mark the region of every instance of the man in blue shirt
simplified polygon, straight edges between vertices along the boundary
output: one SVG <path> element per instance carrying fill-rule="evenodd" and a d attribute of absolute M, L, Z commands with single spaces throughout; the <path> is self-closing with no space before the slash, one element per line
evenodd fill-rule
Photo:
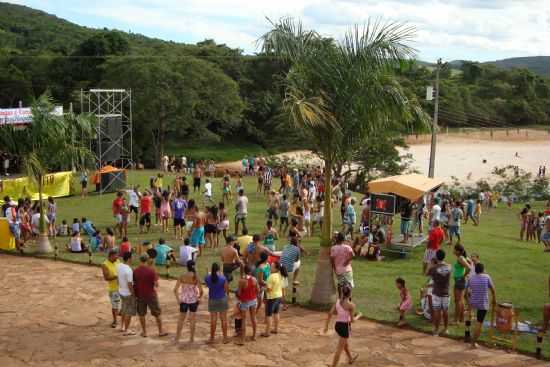
<path fill-rule="evenodd" d="M 353 206 L 355 203 L 355 199 L 351 198 L 348 202 L 344 212 L 343 221 L 342 220 L 343 226 L 343 234 L 346 235 L 350 234 L 353 240 L 353 229 L 356 222 L 356 214 L 355 210 Z"/>
<path fill-rule="evenodd" d="M 469 218 L 475 223 L 474 214 L 475 203 L 473 199 L 471 197 L 467 202 L 466 217 L 464 223 L 467 223 Z"/>
<path fill-rule="evenodd" d="M 187 201 L 183 198 L 183 194 L 181 191 L 173 202 L 173 216 L 174 232 L 177 239 L 183 240 L 183 236 L 184 232 L 183 229 L 185 226 L 185 213 L 187 209 L 188 205 Z"/>

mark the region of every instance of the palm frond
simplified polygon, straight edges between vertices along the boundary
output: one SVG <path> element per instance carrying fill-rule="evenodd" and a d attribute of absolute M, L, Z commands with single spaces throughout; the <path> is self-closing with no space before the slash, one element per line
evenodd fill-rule
<path fill-rule="evenodd" d="M 43 177 L 47 174 L 47 170 L 44 166 L 42 161 L 39 155 L 36 151 L 32 151 L 27 153 L 23 160 L 23 167 L 26 174 L 35 184 L 39 185 Z"/>
<path fill-rule="evenodd" d="M 273 21 L 267 17 L 268 22 L 272 25 L 272 30 L 268 32 L 258 39 L 256 43 L 261 49 L 263 53 L 270 55 L 275 55 L 292 62 L 296 61 L 314 49 L 313 45 L 321 42 L 321 38 L 319 34 L 312 30 L 305 30 L 301 21 L 297 21 L 290 17 L 285 17 L 276 22 Z"/>

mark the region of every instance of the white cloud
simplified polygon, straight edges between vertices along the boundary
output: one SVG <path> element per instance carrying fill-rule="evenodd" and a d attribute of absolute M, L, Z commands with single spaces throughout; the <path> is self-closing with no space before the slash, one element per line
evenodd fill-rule
<path fill-rule="evenodd" d="M 92 3 L 81 0 L 67 1 L 45 0 L 17 0 L 16 2 L 54 11 L 61 17 L 73 15 L 80 19 L 87 16 L 92 17 L 100 28 L 102 19 L 124 30 L 129 29 L 152 36 L 162 35 L 173 40 L 185 40 L 195 42 L 208 38 L 251 52 L 255 51 L 255 40 L 268 29 L 267 17 L 274 19 L 284 16 L 292 16 L 302 18 L 306 26 L 315 28 L 324 34 L 339 38 L 353 23 L 363 23 L 370 17 L 406 22 L 416 27 L 418 31 L 414 46 L 418 49 L 420 58 L 432 60 L 440 56 L 446 59 L 458 58 L 480 60 L 487 60 L 503 57 L 550 54 L 550 0 L 388 0 L 384 1 L 366 0 L 141 0 L 97 0 Z"/>

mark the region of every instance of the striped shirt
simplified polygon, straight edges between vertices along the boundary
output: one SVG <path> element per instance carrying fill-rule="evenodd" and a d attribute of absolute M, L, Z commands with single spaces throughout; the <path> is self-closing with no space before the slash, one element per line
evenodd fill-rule
<path fill-rule="evenodd" d="M 289 273 L 294 272 L 294 263 L 300 259 L 300 247 L 290 244 L 283 249 L 282 254 L 280 260 L 281 265 L 283 265 Z"/>
<path fill-rule="evenodd" d="M 491 277 L 487 274 L 483 273 L 481 274 L 475 274 L 471 276 L 468 282 L 468 287 L 471 291 L 470 304 L 473 309 L 482 310 L 489 310 L 489 288 L 493 289 L 493 283 Z"/>
<path fill-rule="evenodd" d="M 272 183 L 272 177 L 273 177 L 271 168 L 267 167 L 266 167 L 265 171 L 263 177 L 264 175 L 264 185 L 271 185 Z"/>

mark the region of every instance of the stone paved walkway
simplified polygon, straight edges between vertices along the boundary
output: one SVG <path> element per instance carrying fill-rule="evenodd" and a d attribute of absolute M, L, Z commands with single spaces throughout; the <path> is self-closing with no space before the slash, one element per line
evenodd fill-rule
<path fill-rule="evenodd" d="M 193 346 L 183 343 L 178 347 L 170 344 L 170 338 L 154 337 L 156 329 L 152 318 L 148 317 L 149 338 L 125 337 L 110 327 L 110 311 L 100 268 L 37 259 L 0 255 L 0 367 L 23 366 L 59 367 L 80 366 L 205 366 L 209 367 L 258 366 L 310 367 L 325 366 L 330 362 L 337 338 L 320 334 L 324 315 L 299 308 L 293 308 L 282 314 L 281 334 L 239 347 L 233 344 L 209 346 L 205 344 L 209 325 L 206 307 L 202 304 L 198 313 L 197 340 Z M 444 338 L 437 338 L 413 331 L 398 329 L 366 321 L 354 323 L 352 349 L 361 354 L 355 366 L 411 367 L 488 366 L 510 367 L 515 366 L 544 367 L 550 364 L 520 355 L 482 348 L 472 351 L 463 343 Z M 174 333 L 178 310 L 172 293 L 173 281 L 161 280 L 160 299 L 167 331 Z M 183 341 L 187 334 L 184 328 Z"/>

